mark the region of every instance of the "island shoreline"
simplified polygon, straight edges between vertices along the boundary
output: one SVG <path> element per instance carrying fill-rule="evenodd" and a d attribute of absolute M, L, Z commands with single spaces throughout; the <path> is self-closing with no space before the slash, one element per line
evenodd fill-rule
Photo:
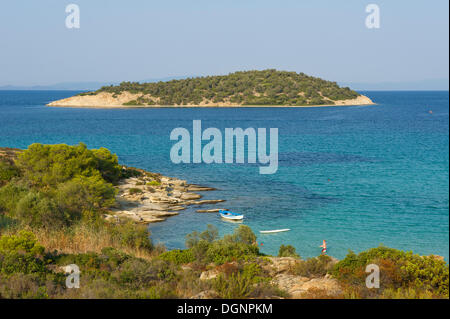
<path fill-rule="evenodd" d="M 334 104 L 318 105 L 305 105 L 301 106 L 289 105 L 254 105 L 232 106 L 213 106 L 193 105 L 183 106 L 163 105 L 159 106 L 133 105 L 132 106 L 124 105 L 95 106 L 69 105 L 51 105 L 47 104 L 46 106 L 50 107 L 69 108 L 77 108 L 100 109 L 163 109 L 170 108 L 174 109 L 179 108 L 187 109 L 192 108 L 208 108 L 215 109 L 213 108 L 228 109 L 251 108 L 309 108 L 332 107 L 340 107 L 363 106 L 375 106 L 379 104 L 375 103 L 366 103 L 364 104 L 350 104 L 338 105 Z"/>

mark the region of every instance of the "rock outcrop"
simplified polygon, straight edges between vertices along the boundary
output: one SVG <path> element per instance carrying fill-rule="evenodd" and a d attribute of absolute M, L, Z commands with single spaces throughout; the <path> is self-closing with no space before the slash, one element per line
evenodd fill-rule
<path fill-rule="evenodd" d="M 274 277 L 271 283 L 278 285 L 279 288 L 288 292 L 291 298 L 299 299 L 304 298 L 310 298 L 316 296 L 321 298 L 325 297 L 334 298 L 339 298 L 342 294 L 342 290 L 337 280 L 328 276 L 317 278 L 311 278 L 282 273 Z"/>
<path fill-rule="evenodd" d="M 184 180 L 164 176 L 140 170 L 143 176 L 135 177 L 131 177 L 124 180 L 118 185 L 119 192 L 117 196 L 117 205 L 105 216 L 108 220 L 112 220 L 124 217 L 131 219 L 139 223 L 150 223 L 163 221 L 168 217 L 179 214 L 179 211 L 184 210 L 189 205 L 194 205 L 213 204 L 225 201 L 223 200 L 197 200 L 203 196 L 193 192 L 193 190 L 200 191 L 207 191 L 214 190 L 214 188 L 191 184 L 189 184 Z"/>

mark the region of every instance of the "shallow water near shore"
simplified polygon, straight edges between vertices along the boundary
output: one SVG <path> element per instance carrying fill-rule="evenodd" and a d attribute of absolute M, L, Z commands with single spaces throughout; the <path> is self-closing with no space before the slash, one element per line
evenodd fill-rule
<path fill-rule="evenodd" d="M 303 258 L 319 255 L 323 238 L 328 242 L 330 255 L 343 258 L 349 249 L 357 252 L 383 244 L 391 247 L 423 254 L 437 254 L 449 258 L 449 92 L 361 92 L 378 104 L 371 106 L 306 108 L 255 108 L 111 109 L 51 108 L 44 105 L 50 101 L 71 96 L 78 92 L 68 91 L 0 91 L 0 146 L 25 148 L 32 143 L 85 143 L 91 148 L 106 147 L 118 155 L 121 163 L 184 179 L 191 183 L 217 187 L 217 191 L 203 193 L 205 199 L 226 199 L 225 203 L 188 208 L 164 222 L 149 225 L 154 242 L 162 242 L 169 248 L 184 248 L 184 235 L 195 230 L 202 231 L 209 224 L 216 225 L 222 234 L 231 232 L 239 224 L 223 221 L 216 213 L 196 213 L 195 209 L 226 208 L 245 214 L 244 224 L 249 225 L 257 233 L 261 251 L 276 255 L 280 244 L 292 244 Z M 257 164 L 173 164 L 170 160 L 170 149 L 174 143 L 168 139 L 173 128 L 182 127 L 192 130 L 192 120 L 202 120 L 202 128 L 216 127 L 223 131 L 227 127 L 279 128 L 279 170 L 274 175 L 260 175 Z M 289 232 L 262 235 L 259 230 L 290 228 Z"/>

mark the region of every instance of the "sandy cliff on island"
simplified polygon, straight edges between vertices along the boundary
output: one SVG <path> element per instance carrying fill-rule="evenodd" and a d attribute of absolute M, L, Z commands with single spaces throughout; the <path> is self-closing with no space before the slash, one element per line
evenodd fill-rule
<path fill-rule="evenodd" d="M 125 104 L 143 97 L 148 98 L 152 98 L 151 96 L 140 94 L 135 94 L 128 92 L 123 92 L 120 94 L 115 94 L 107 92 L 100 92 L 95 94 L 77 95 L 48 103 L 47 106 L 58 107 L 75 107 L 98 108 L 130 108 L 143 107 L 147 108 L 158 107 L 311 107 L 334 106 L 368 105 L 376 104 L 368 97 L 361 95 L 353 99 L 341 100 L 335 100 L 335 104 L 294 106 L 278 105 L 269 106 L 267 105 L 240 105 L 229 102 L 214 103 L 210 101 L 205 100 L 196 105 L 191 104 L 183 105 L 176 105 L 170 106 L 157 104 L 157 98 L 154 99 L 156 103 L 155 105 L 123 105 Z"/>

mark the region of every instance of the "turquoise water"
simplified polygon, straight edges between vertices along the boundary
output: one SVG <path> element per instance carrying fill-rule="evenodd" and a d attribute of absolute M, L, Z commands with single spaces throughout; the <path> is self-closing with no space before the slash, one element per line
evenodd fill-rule
<path fill-rule="evenodd" d="M 258 236 L 262 251 L 274 255 L 281 244 L 292 244 L 303 258 L 318 255 L 323 238 L 328 241 L 329 254 L 341 259 L 350 248 L 357 252 L 380 244 L 424 254 L 439 254 L 449 260 L 449 92 L 364 92 L 379 105 L 369 106 L 313 108 L 185 109 L 122 109 L 110 110 L 94 109 L 50 108 L 43 106 L 49 101 L 70 96 L 77 92 L 63 91 L 0 91 L 0 146 L 25 148 L 33 142 L 74 144 L 81 141 L 93 148 L 104 146 L 117 153 L 122 163 L 185 179 L 192 182 L 217 187 L 217 191 L 205 193 L 205 198 L 225 199 L 227 203 L 221 206 L 246 214 L 245 223 L 256 231 L 268 229 L 291 228 L 290 232 Z M 170 131 L 177 126 L 191 129 L 193 119 L 201 119 L 203 127 L 216 127 L 222 130 L 226 127 L 279 127 L 279 144 L 280 162 L 278 172 L 273 175 L 259 175 L 258 166 L 241 164 L 172 164 L 168 155 L 173 142 L 169 140 Z M 183 248 L 185 235 L 194 230 L 203 230 L 209 223 L 217 226 L 222 234 L 232 232 L 236 225 L 222 220 L 215 214 L 198 214 L 193 206 L 162 223 L 150 225 L 153 241 L 165 243 L 168 248 Z"/>

